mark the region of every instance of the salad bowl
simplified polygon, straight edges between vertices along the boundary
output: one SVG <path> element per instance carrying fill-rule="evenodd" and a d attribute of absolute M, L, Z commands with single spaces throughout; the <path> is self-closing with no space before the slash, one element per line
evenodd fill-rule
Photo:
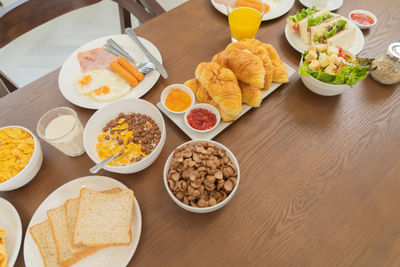
<path fill-rule="evenodd" d="M 317 94 L 325 96 L 330 96 L 339 95 L 356 84 L 361 80 L 367 77 L 369 69 L 369 67 L 362 65 L 357 61 L 356 57 L 349 52 L 339 47 L 335 47 L 326 45 L 322 45 L 319 47 L 311 47 L 306 51 L 302 55 L 299 66 L 299 72 L 302 82 L 308 89 Z"/>

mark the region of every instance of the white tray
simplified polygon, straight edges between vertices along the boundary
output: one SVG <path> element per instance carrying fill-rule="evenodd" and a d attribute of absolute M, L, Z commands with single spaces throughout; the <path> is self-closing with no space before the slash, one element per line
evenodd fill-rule
<path fill-rule="evenodd" d="M 189 136 L 192 140 L 203 139 L 211 140 L 231 124 L 235 122 L 223 122 L 221 121 L 219 125 L 213 130 L 209 132 L 203 133 L 199 133 L 194 131 L 187 127 L 184 121 L 184 114 L 174 114 L 166 110 L 160 102 L 158 102 L 157 105 L 159 109 L 179 127 L 185 134 Z M 272 83 L 270 90 L 262 90 L 263 94 L 263 100 L 270 94 L 278 88 L 282 84 L 276 83 Z M 253 107 L 243 104 L 242 111 L 238 118 L 236 120 L 252 108 Z M 293 68 L 286 64 L 285 64 L 287 72 L 288 72 L 289 78 L 296 72 Z M 198 103 L 197 101 L 194 103 Z"/>

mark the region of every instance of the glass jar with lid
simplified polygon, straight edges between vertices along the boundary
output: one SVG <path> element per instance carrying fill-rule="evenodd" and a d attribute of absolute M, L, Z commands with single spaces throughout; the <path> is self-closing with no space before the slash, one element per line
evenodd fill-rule
<path fill-rule="evenodd" d="M 373 71 L 371 71 L 371 76 L 377 81 L 385 85 L 391 85 L 400 82 L 400 42 L 396 42 L 391 44 L 385 53 L 379 55 L 374 59 L 372 63 L 372 67 Z"/>

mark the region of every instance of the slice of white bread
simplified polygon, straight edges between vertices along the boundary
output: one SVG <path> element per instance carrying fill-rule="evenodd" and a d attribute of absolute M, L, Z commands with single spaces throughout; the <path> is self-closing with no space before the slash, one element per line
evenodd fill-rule
<path fill-rule="evenodd" d="M 77 262 L 83 258 L 94 253 L 99 250 L 99 248 L 85 247 L 76 248 L 72 246 L 71 239 L 69 232 L 67 228 L 67 221 L 66 217 L 65 206 L 63 205 L 55 209 L 49 210 L 47 213 L 52 231 L 53 237 L 55 244 L 58 257 L 58 263 L 62 266 L 69 266 Z"/>
<path fill-rule="evenodd" d="M 59 267 L 58 260 L 56 246 L 53 238 L 52 231 L 49 220 L 45 220 L 44 222 L 34 225 L 29 228 L 30 233 L 38 247 L 44 263 L 45 267 Z"/>
<path fill-rule="evenodd" d="M 134 198 L 133 190 L 125 189 L 118 193 L 110 194 L 95 191 L 88 188 L 82 188 L 80 193 L 78 213 L 75 222 L 72 241 L 73 245 L 99 246 L 118 245 L 126 245 L 130 244 L 132 237 L 131 228 L 133 212 Z"/>
<path fill-rule="evenodd" d="M 52 228 L 53 236 L 55 242 L 57 250 L 59 264 L 62 266 L 69 266 L 92 254 L 105 247 L 105 246 L 94 247 L 80 246 L 73 246 L 71 241 L 72 239 L 72 235 L 73 225 L 75 221 L 78 209 L 79 202 L 79 198 L 67 200 L 65 204 L 58 208 L 50 210 L 47 213 Z M 114 188 L 110 190 L 102 191 L 105 193 L 116 193 L 122 190 L 119 188 Z"/>

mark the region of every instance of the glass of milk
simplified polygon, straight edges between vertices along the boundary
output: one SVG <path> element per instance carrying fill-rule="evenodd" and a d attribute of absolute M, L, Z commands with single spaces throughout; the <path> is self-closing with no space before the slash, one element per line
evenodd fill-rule
<path fill-rule="evenodd" d="M 37 125 L 37 132 L 40 138 L 44 140 L 65 154 L 65 155 L 73 157 L 81 155 L 85 152 L 83 144 L 83 126 L 76 113 L 73 109 L 66 107 L 58 107 L 47 112 L 41 117 Z"/>

